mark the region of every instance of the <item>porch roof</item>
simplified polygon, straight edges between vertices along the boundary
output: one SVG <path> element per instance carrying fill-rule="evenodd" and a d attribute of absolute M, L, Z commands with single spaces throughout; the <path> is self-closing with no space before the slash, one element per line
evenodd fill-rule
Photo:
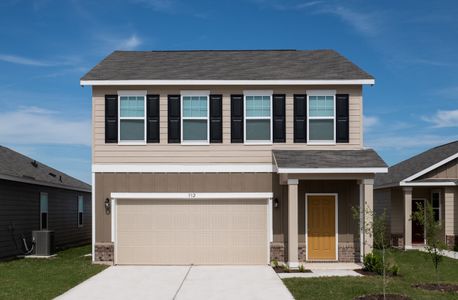
<path fill-rule="evenodd" d="M 379 155 L 373 149 L 362 149 L 360 150 L 274 150 L 273 154 L 278 173 L 370 173 L 387 172 L 387 165 Z"/>

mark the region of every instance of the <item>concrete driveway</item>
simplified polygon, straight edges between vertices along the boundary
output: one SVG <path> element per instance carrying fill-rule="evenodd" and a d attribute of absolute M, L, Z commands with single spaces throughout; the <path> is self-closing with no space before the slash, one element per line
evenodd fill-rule
<path fill-rule="evenodd" d="M 57 298 L 60 299 L 183 299 L 294 299 L 275 272 L 269 266 L 113 266 L 89 279 Z"/>

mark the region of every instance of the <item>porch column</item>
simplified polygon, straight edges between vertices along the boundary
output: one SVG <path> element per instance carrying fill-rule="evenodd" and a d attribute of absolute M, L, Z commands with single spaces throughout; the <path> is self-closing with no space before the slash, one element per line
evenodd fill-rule
<path fill-rule="evenodd" d="M 374 179 L 364 179 L 362 182 L 363 186 L 364 204 L 364 224 L 372 224 L 373 220 L 374 205 L 373 204 L 373 189 Z M 368 254 L 368 253 L 372 252 L 373 248 L 373 239 L 372 234 L 365 232 L 364 235 L 364 255 Z"/>
<path fill-rule="evenodd" d="M 298 255 L 298 179 L 288 179 L 287 184 L 288 182 L 288 266 L 291 268 L 298 268 L 299 264 Z"/>
<path fill-rule="evenodd" d="M 458 204 L 455 200 L 455 193 L 456 187 L 445 187 L 444 192 L 444 214 L 443 214 L 445 230 L 445 240 L 447 245 L 451 247 L 455 244 L 456 238 L 458 235 Z"/>
<path fill-rule="evenodd" d="M 412 223 L 411 219 L 412 207 L 412 187 L 404 187 L 403 189 L 404 207 L 404 249 L 412 249 Z"/>

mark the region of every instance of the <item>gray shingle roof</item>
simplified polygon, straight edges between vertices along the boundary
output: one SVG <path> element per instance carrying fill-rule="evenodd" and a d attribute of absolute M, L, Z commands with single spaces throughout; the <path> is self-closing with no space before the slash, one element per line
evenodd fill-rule
<path fill-rule="evenodd" d="M 365 149 L 363 150 L 274 150 L 273 154 L 278 168 L 357 168 L 385 168 L 387 166 L 381 157 L 372 149 Z"/>
<path fill-rule="evenodd" d="M 201 50 L 197 51 L 116 51 L 112 53 L 81 78 L 81 80 L 334 80 L 373 79 L 373 77 L 334 50 Z"/>
<path fill-rule="evenodd" d="M 88 184 L 59 171 L 19 153 L 3 146 L 0 146 L 0 179 L 5 179 L 15 181 L 25 182 L 40 185 L 45 185 L 67 189 L 85 191 L 90 192 L 92 187 Z M 32 162 L 36 162 L 36 168 Z M 55 176 L 49 175 L 54 174 Z"/>
<path fill-rule="evenodd" d="M 380 187 L 384 186 L 397 185 L 401 181 L 433 165 L 457 153 L 458 153 L 458 140 L 450 143 L 435 147 L 410 158 L 390 167 L 388 173 L 384 174 L 378 174 L 375 179 L 375 187 Z"/>

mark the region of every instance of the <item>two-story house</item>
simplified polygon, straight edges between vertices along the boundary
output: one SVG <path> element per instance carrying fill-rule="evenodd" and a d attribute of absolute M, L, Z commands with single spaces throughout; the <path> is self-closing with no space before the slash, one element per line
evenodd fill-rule
<path fill-rule="evenodd" d="M 111 260 L 116 264 L 267 264 L 274 259 L 287 262 L 294 268 L 304 261 L 359 261 L 362 254 L 371 250 L 370 236 L 359 238 L 362 232 L 354 218 L 352 207 L 373 207 L 373 179 L 375 173 L 388 171 L 385 162 L 372 150 L 363 147 L 363 85 L 374 85 L 373 77 L 333 50 L 258 50 L 252 51 L 116 51 L 107 57 L 81 78 L 81 86 L 92 86 L 93 128 L 93 217 L 93 260 Z M 361 211 L 362 221 L 369 221 L 370 216 Z"/>

